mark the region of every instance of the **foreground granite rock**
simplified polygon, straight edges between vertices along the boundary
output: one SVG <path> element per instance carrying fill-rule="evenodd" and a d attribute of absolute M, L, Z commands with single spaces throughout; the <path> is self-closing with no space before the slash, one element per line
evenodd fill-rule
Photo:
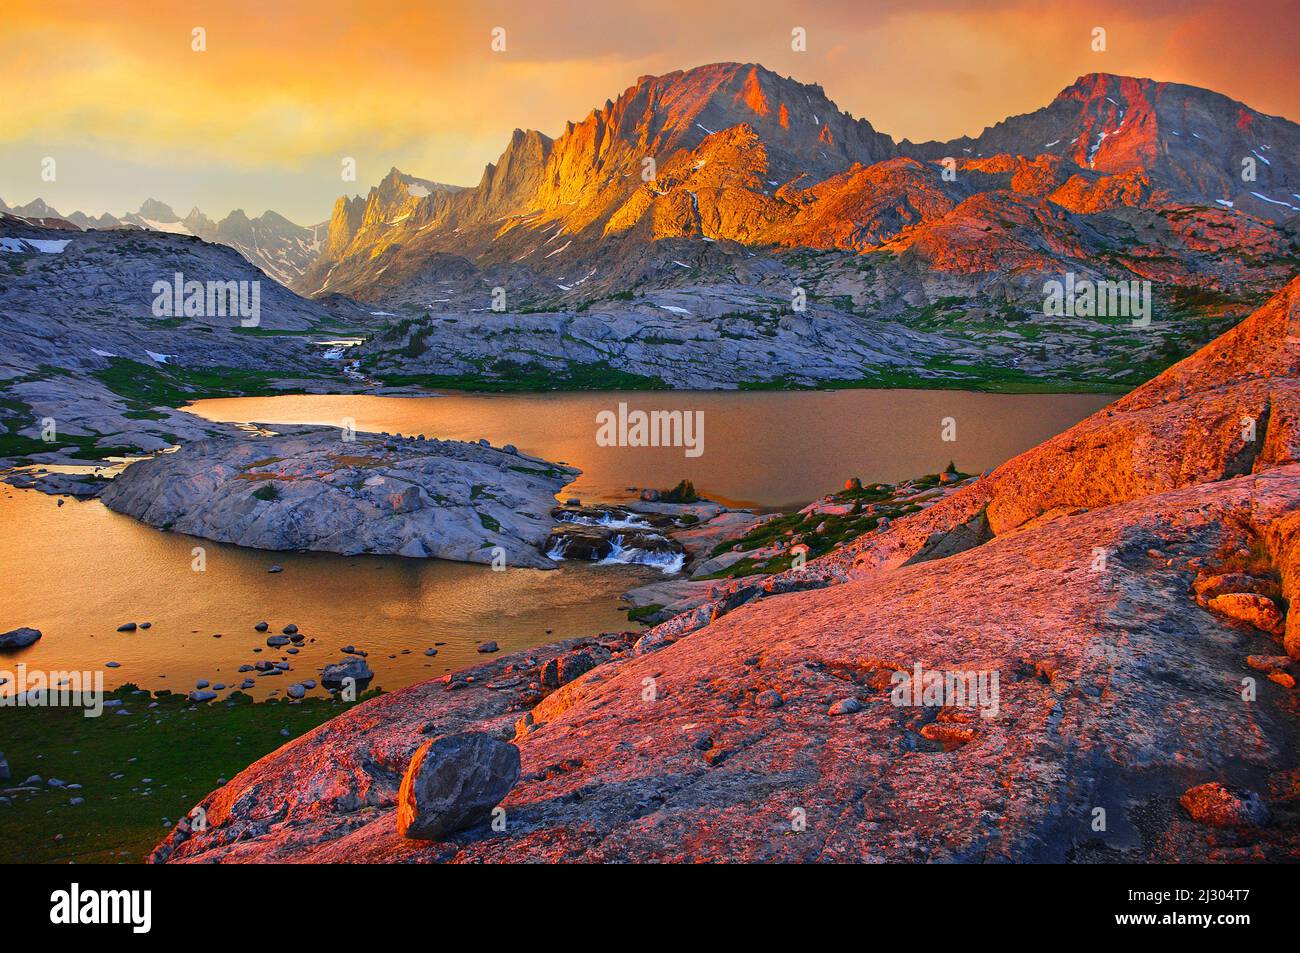
<path fill-rule="evenodd" d="M 482 733 L 469 732 L 440 737 L 426 742 L 417 749 L 403 778 L 398 797 L 397 826 L 399 835 L 413 839 L 438 840 L 482 821 L 511 789 L 519 777 L 520 759 L 516 746 Z"/>
<path fill-rule="evenodd" d="M 285 428 L 276 436 L 214 438 L 129 466 L 102 494 L 105 506 L 159 527 L 224 542 L 270 550 L 301 549 L 353 554 L 372 553 L 489 563 L 503 549 L 507 565 L 549 569 L 556 565 L 539 551 L 552 526 L 549 512 L 555 493 L 579 471 L 488 445 L 361 433 L 345 442 L 337 428 Z"/>
<path fill-rule="evenodd" d="M 428 682 L 362 705 L 255 764 L 205 800 L 207 832 L 168 835 L 154 859 L 184 861 L 1246 861 L 1291 859 L 1300 852 L 1297 697 L 1275 636 L 1199 604 L 1198 581 L 1240 592 L 1279 581 L 1281 606 L 1293 604 L 1300 578 L 1300 470 L 1293 423 L 1297 337 L 1290 327 L 1299 280 L 1246 324 L 1111 408 L 932 506 L 816 561 L 675 617 L 558 689 L 503 698 L 497 689 L 503 660 L 458 675 L 462 691 Z M 506 830 L 480 826 L 429 843 L 402 839 L 395 821 L 398 781 L 411 754 L 426 737 L 454 729 L 490 732 L 519 746 L 523 775 L 504 801 Z M 1254 452 L 1243 454 L 1232 436 L 1263 398 L 1269 415 Z M 1206 784 L 1231 793 L 1247 810 L 1202 810 L 1204 797 L 1183 798 Z M 927 674 L 943 676 L 939 698 L 895 689 Z M 964 550 L 935 544 L 980 516 L 988 531 L 962 534 Z M 1297 612 L 1287 611 L 1285 644 L 1297 630 Z"/>

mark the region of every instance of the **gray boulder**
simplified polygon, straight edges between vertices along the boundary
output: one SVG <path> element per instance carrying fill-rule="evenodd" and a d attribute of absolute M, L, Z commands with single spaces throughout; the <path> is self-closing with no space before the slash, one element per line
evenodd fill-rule
<path fill-rule="evenodd" d="M 401 783 L 398 798 L 397 827 L 401 836 L 423 840 L 436 840 L 481 822 L 514 786 L 520 774 L 520 754 L 515 746 L 483 733 L 470 732 L 440 736 L 425 743 L 414 754 Z"/>
<path fill-rule="evenodd" d="M 0 651 L 21 649 L 34 643 L 42 637 L 42 632 L 34 628 L 22 627 L 0 634 Z"/>
<path fill-rule="evenodd" d="M 373 673 L 364 659 L 354 656 L 326 665 L 322 672 L 321 678 L 322 684 L 331 685 L 341 684 L 345 679 L 352 679 L 359 682 L 373 678 Z"/>

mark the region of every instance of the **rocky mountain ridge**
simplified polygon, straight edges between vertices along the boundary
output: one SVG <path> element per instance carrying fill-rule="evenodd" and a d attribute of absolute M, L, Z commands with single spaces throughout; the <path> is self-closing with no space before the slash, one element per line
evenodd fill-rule
<path fill-rule="evenodd" d="M 1243 228 L 1276 226 L 1300 213 L 1300 169 L 1291 157 L 1300 146 L 1300 126 L 1196 87 L 1100 74 L 1082 77 L 1045 108 L 1001 122 L 978 137 L 943 143 L 899 143 L 839 110 L 819 86 L 798 83 L 753 64 L 726 63 L 645 78 L 553 139 L 538 132 L 517 130 L 499 161 L 488 166 L 477 188 L 407 200 L 393 171 L 368 198 L 364 229 L 353 200 L 339 200 L 323 256 L 296 285 L 304 293 L 343 292 L 366 301 L 391 303 L 403 289 L 420 285 L 438 253 L 461 255 L 480 266 L 518 264 L 572 288 L 595 277 L 585 291 L 627 288 L 641 275 L 608 275 L 608 262 L 636 255 L 625 247 L 672 237 L 738 242 L 747 247 L 806 247 L 901 254 L 919 245 L 955 208 L 966 226 L 992 233 L 989 254 L 1038 242 L 1037 271 L 1078 249 L 1095 265 L 1101 248 L 1053 240 L 1057 219 L 1138 208 L 1172 219 L 1199 205 L 1218 211 L 1223 222 L 1245 214 Z M 980 261 L 960 261 L 951 271 L 986 271 Z M 1014 228 L 1000 236 L 998 223 L 1009 215 Z M 1251 163 L 1252 181 L 1242 181 L 1242 162 Z"/>

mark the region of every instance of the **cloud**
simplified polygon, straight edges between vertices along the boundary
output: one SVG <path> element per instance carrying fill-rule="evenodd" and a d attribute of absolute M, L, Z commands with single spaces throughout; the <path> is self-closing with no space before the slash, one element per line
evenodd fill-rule
<path fill-rule="evenodd" d="M 517 126 L 555 134 L 634 82 L 636 77 L 723 60 L 756 61 L 803 81 L 820 83 L 839 105 L 898 138 L 947 138 L 973 133 L 1008 115 L 1040 107 L 1078 75 L 1099 69 L 1209 86 L 1270 113 L 1300 116 L 1300 88 L 1289 79 L 1297 29 L 1282 0 L 1257 1 L 1247 22 L 1233 3 L 1157 0 L 1134 12 L 1127 3 L 994 0 L 976 5 L 925 0 L 799 4 L 760 0 L 635 0 L 549 4 L 456 0 L 397 9 L 332 0 L 237 0 L 219 5 L 122 0 L 110 5 L 77 0 L 55 5 L 20 0 L 6 8 L 0 40 L 0 86 L 23 93 L 0 98 L 0 142 L 10 156 L 85 150 L 129 169 L 158 168 L 224 183 L 231 204 L 275 205 L 276 194 L 242 194 L 249 180 L 272 181 L 274 173 L 315 177 L 296 214 L 320 218 L 343 188 L 336 175 L 342 155 L 379 174 L 394 164 L 430 178 L 473 184 Z M 24 190 L 14 191 L 12 162 L 0 157 L 0 194 L 24 199 Z M 1096 24 L 1108 29 L 1108 52 L 1094 54 L 1087 43 Z M 113 177 L 102 204 L 121 211 L 122 183 Z M 808 53 L 790 50 L 791 27 L 807 29 Z M 506 28 L 507 52 L 491 52 L 491 29 Z M 191 50 L 192 28 L 206 29 L 207 51 Z"/>

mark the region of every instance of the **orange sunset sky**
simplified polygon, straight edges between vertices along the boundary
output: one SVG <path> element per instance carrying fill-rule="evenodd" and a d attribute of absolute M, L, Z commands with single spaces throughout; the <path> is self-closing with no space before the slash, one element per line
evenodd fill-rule
<path fill-rule="evenodd" d="M 132 211 L 148 196 L 170 203 L 183 216 L 194 204 L 216 218 L 239 206 L 254 215 L 270 207 L 305 225 L 325 220 L 337 195 L 364 191 L 394 165 L 421 177 L 474 185 L 517 126 L 554 135 L 645 75 L 725 60 L 752 61 L 822 87 L 841 107 L 898 139 L 952 138 L 1043 105 L 1080 74 L 1101 70 L 1211 87 L 1266 112 L 1300 120 L 1300 89 L 1294 65 L 1300 41 L 1295 0 L 1236 2 L 1031 2 L 1024 0 L 955 3 L 927 0 L 796 3 L 718 0 L 467 2 L 368 4 L 330 0 L 202 3 L 117 1 L 52 3 L 1 0 L 0 28 L 0 197 L 13 206 L 40 196 L 64 212 Z M 792 52 L 789 33 L 797 25 L 807 30 L 808 51 Z M 489 34 L 496 25 L 506 28 L 506 52 L 492 53 Z M 357 159 L 358 182 L 340 181 L 343 156 Z M 1091 30 L 1107 29 L 1107 52 L 1091 51 Z M 57 160 L 57 181 L 41 181 L 41 159 Z M 206 29 L 207 51 L 191 50 L 191 29 Z"/>

